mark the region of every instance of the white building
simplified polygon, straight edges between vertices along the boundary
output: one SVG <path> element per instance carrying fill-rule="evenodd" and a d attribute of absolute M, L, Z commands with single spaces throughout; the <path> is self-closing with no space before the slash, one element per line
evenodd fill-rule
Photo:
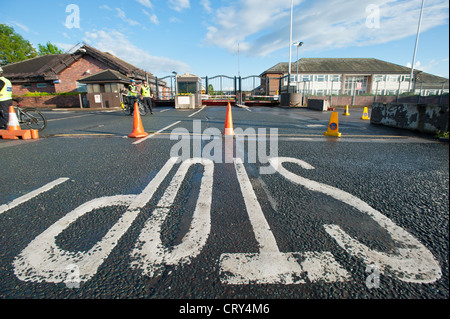
<path fill-rule="evenodd" d="M 449 79 L 429 74 L 418 70 L 414 70 L 412 82 L 410 83 L 411 68 L 406 67 L 372 58 L 303 58 L 291 64 L 291 75 L 289 80 L 288 74 L 289 70 L 289 63 L 279 63 L 261 74 L 261 86 L 264 91 L 269 87 L 269 95 L 273 95 L 282 90 L 287 91 L 287 85 L 291 88 L 290 92 L 296 92 L 308 95 L 361 95 L 365 94 L 380 95 L 393 95 L 402 94 L 414 90 L 415 94 L 421 94 L 422 96 L 433 95 L 449 92 Z"/>

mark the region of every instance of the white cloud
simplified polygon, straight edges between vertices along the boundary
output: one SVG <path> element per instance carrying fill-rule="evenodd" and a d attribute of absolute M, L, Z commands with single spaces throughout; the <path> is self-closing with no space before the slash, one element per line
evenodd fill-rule
<path fill-rule="evenodd" d="M 154 8 L 153 7 L 152 2 L 151 4 L 150 0 L 137 0 L 137 2 L 146 7 L 150 9 Z"/>
<path fill-rule="evenodd" d="M 158 24 L 160 23 L 158 18 L 156 15 L 157 14 L 152 14 L 148 12 L 145 10 L 143 10 L 143 13 L 148 16 L 151 22 L 156 25 L 160 25 Z"/>
<path fill-rule="evenodd" d="M 119 8 L 116 8 L 117 14 L 118 12 L 117 16 L 125 22 L 132 26 L 140 25 L 140 23 L 134 20 L 127 18 L 125 12 Z"/>
<path fill-rule="evenodd" d="M 191 8 L 190 7 L 190 0 L 169 0 L 169 7 L 174 10 L 179 12 L 185 9 Z"/>
<path fill-rule="evenodd" d="M 424 64 L 423 65 L 421 61 L 415 61 L 414 68 L 415 70 L 419 70 L 424 72 L 433 74 L 448 78 L 448 65 L 449 59 L 447 58 L 443 58 L 445 59 L 432 59 Z M 406 65 L 409 69 L 411 66 L 411 62 L 407 62 Z M 447 66 L 445 69 L 441 68 L 442 64 Z"/>
<path fill-rule="evenodd" d="M 169 22 L 172 23 L 181 23 L 183 22 L 179 19 L 175 17 L 171 17 L 170 19 L 169 17 Z"/>
<path fill-rule="evenodd" d="M 207 13 L 211 13 L 212 11 L 211 4 L 210 0 L 201 0 L 200 2 L 203 7 L 206 11 Z"/>
<path fill-rule="evenodd" d="M 175 70 L 179 73 L 192 72 L 191 67 L 183 62 L 164 57 L 153 56 L 130 42 L 125 35 L 117 31 L 112 30 L 110 31 L 102 31 L 86 32 L 84 41 L 101 51 L 110 53 L 125 61 L 154 74 L 159 73 L 170 73 Z"/>
<path fill-rule="evenodd" d="M 250 49 L 252 40 L 248 39 L 260 33 L 278 29 L 280 25 L 286 25 L 285 22 L 290 16 L 290 10 L 291 0 L 268 1 L 264 0 L 241 0 L 233 4 L 221 7 L 216 10 L 214 19 L 215 25 L 207 27 L 208 31 L 206 35 L 206 42 L 221 47 L 226 48 L 231 52 L 236 51 L 238 42 L 240 45 L 240 49 L 244 52 Z M 302 0 L 294 0 L 294 4 L 298 4 Z"/>
<path fill-rule="evenodd" d="M 12 24 L 18 27 L 28 33 L 29 31 L 30 33 L 30 29 L 25 25 L 15 21 L 13 21 Z"/>
<path fill-rule="evenodd" d="M 352 0 L 318 0 L 314 1 L 294 0 L 293 42 L 298 41 L 304 41 L 303 51 L 319 51 L 356 46 L 363 46 L 384 43 L 404 38 L 416 34 L 421 2 L 420 0 L 409 1 L 403 0 L 372 0 L 368 1 Z M 232 52 L 236 51 L 238 42 L 242 51 L 250 55 L 266 55 L 289 46 L 290 12 L 290 0 L 275 0 L 268 2 L 264 0 L 238 0 L 229 5 L 218 8 L 215 12 L 211 23 L 207 28 L 205 43 L 225 48 Z M 422 32 L 436 26 L 448 23 L 448 0 L 430 0 L 425 3 L 421 28 Z M 379 9 L 378 11 L 366 10 L 370 7 Z M 375 24 L 373 19 L 379 19 Z"/>

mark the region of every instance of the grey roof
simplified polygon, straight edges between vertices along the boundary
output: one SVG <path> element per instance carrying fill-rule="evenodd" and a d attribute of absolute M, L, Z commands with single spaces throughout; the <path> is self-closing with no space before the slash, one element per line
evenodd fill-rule
<path fill-rule="evenodd" d="M 119 72 L 114 70 L 109 69 L 107 70 L 101 71 L 92 75 L 87 76 L 79 79 L 78 82 L 85 83 L 106 83 L 110 82 L 117 83 L 127 83 L 131 80 L 130 79 Z"/>
<path fill-rule="evenodd" d="M 384 61 L 373 58 L 303 58 L 295 62 L 293 62 L 291 66 L 291 72 L 296 72 L 298 67 L 299 73 L 329 73 L 362 74 L 410 74 L 411 68 Z M 289 69 L 289 62 L 280 62 L 262 73 L 287 73 Z M 421 71 L 415 70 L 415 73 Z"/>
<path fill-rule="evenodd" d="M 53 80 L 58 79 L 58 74 L 78 59 L 77 56 L 70 54 L 53 54 L 33 58 L 3 66 L 5 76 L 12 80 L 23 80 L 27 79 L 44 80 Z"/>
<path fill-rule="evenodd" d="M 3 66 L 4 75 L 13 81 L 40 81 L 55 80 L 59 79 L 59 74 L 76 61 L 86 54 L 105 64 L 111 69 L 115 70 L 127 76 L 142 80 L 148 75 L 151 80 L 152 75 L 141 69 L 136 67 L 129 63 L 124 61 L 109 53 L 100 51 L 86 44 L 73 53 L 47 55 L 34 58 Z"/>
<path fill-rule="evenodd" d="M 316 74 L 404 74 L 409 75 L 411 72 L 411 68 L 384 61 L 373 58 L 303 58 L 291 64 L 291 73 L 297 73 L 297 63 L 299 73 Z M 449 79 L 427 73 L 415 69 L 414 72 L 418 83 L 421 82 L 431 84 L 438 89 L 445 83 L 445 88 L 449 87 Z M 281 62 L 263 72 L 261 75 L 268 74 L 287 74 L 289 70 L 289 62 Z"/>

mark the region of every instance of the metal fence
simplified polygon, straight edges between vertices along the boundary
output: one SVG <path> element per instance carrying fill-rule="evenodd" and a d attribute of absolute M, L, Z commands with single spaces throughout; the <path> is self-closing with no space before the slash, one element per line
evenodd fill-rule
<path fill-rule="evenodd" d="M 439 96 L 439 103 L 448 98 L 448 82 L 436 83 L 417 82 L 412 84 L 412 90 L 409 89 L 410 83 L 402 77 L 397 78 L 386 76 L 387 81 L 373 81 L 366 76 L 349 76 L 337 79 L 330 75 L 295 75 L 278 77 L 264 77 L 253 75 L 244 77 L 236 76 L 219 75 L 202 77 L 202 99 L 238 99 L 242 98 L 246 100 L 259 99 L 277 99 L 280 94 L 287 93 L 300 93 L 306 99 L 311 96 L 327 97 L 332 101 L 334 97 L 352 97 L 353 101 L 358 96 L 371 96 L 375 102 L 382 96 L 394 96 L 396 101 L 403 100 L 408 100 L 420 102 L 425 96 Z M 173 100 L 176 95 L 176 75 L 171 75 L 156 79 L 155 84 L 158 100 Z"/>

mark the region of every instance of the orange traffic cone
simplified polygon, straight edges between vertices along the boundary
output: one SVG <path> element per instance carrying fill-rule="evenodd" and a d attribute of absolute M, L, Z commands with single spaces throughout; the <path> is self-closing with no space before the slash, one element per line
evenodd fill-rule
<path fill-rule="evenodd" d="M 0 130 L 0 137 L 4 139 L 17 139 L 21 138 L 25 140 L 34 138 L 38 138 L 34 133 L 32 137 L 32 130 L 21 130 L 19 122 L 13 106 L 11 105 L 9 109 L 9 117 L 7 130 Z"/>
<path fill-rule="evenodd" d="M 9 109 L 9 115 L 8 128 L 7 128 L 9 132 L 21 130 L 19 122 L 16 114 L 12 105 L 11 105 Z"/>
<path fill-rule="evenodd" d="M 232 117 L 231 106 L 229 101 L 228 103 L 227 110 L 223 135 L 234 135 L 233 122 Z"/>
<path fill-rule="evenodd" d="M 134 108 L 134 118 L 133 129 L 132 133 L 127 137 L 134 138 L 145 137 L 149 134 L 145 132 L 143 127 L 139 111 L 139 107 L 137 103 L 135 103 Z"/>

